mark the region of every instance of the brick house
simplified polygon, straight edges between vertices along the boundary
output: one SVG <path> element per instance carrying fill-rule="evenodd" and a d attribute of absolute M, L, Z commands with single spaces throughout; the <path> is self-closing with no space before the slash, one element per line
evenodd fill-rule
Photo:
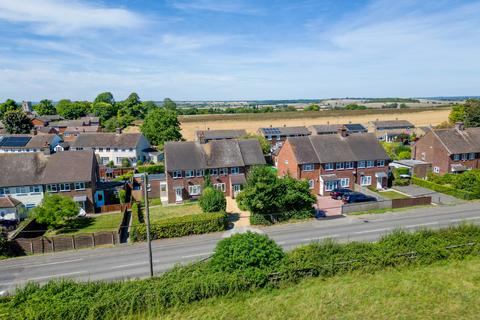
<path fill-rule="evenodd" d="M 195 199 L 200 196 L 206 175 L 208 174 L 214 187 L 224 192 L 226 196 L 234 197 L 242 188 L 246 181 L 246 174 L 251 166 L 266 164 L 260 144 L 257 139 L 247 139 L 245 140 L 215 140 L 205 144 L 198 142 L 167 142 L 164 147 L 167 192 L 168 203 L 180 203 L 188 199 Z"/>
<path fill-rule="evenodd" d="M 378 120 L 369 122 L 369 131 L 374 133 L 380 141 L 391 142 L 395 141 L 399 136 L 405 134 L 409 135 L 414 132 L 415 126 L 410 122 L 406 120 L 390 120 L 380 121 Z"/>
<path fill-rule="evenodd" d="M 207 143 L 213 140 L 222 140 L 237 139 L 248 134 L 244 129 L 235 130 L 201 130 L 195 131 L 195 141 L 199 141 L 201 143 Z"/>
<path fill-rule="evenodd" d="M 374 186 L 378 189 L 386 188 L 388 181 L 388 163 L 390 159 L 374 135 L 369 133 L 362 133 L 348 134 L 345 129 L 340 129 L 336 135 L 319 135 L 304 137 L 288 138 L 278 155 L 278 173 L 280 177 L 288 174 L 297 179 L 304 179 L 308 180 L 312 193 L 324 196 L 329 195 L 330 191 L 338 187 L 354 188 L 354 184 L 365 186 Z"/>
<path fill-rule="evenodd" d="M 359 133 L 366 133 L 369 131 L 362 124 L 356 123 L 350 123 L 346 124 L 331 124 L 313 125 L 308 127 L 312 135 L 336 134 L 337 134 L 340 129 L 344 128 L 347 132 L 348 134 Z"/>
<path fill-rule="evenodd" d="M 480 168 L 480 128 L 465 128 L 463 123 L 456 123 L 455 128 L 445 129 L 432 129 L 419 139 L 414 146 L 413 154 L 415 159 L 424 161 L 432 164 L 432 171 L 439 174 L 454 173 L 460 173 L 473 168 Z"/>
<path fill-rule="evenodd" d="M 285 127 L 273 127 L 259 128 L 258 131 L 259 134 L 264 137 L 270 142 L 272 147 L 272 151 L 281 148 L 281 147 L 287 138 L 294 137 L 308 136 L 312 133 L 304 126 L 300 126 L 290 127 L 283 126 Z"/>

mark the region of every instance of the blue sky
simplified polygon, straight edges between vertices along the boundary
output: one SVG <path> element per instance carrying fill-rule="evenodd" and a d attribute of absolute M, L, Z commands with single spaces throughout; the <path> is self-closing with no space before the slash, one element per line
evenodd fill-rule
<path fill-rule="evenodd" d="M 480 2 L 452 0 L 421 1 L 311 0 L 232 1 L 210 0 L 124 0 L 120 1 L 80 0 L 0 0 L 0 101 L 9 98 L 38 101 L 43 98 L 93 99 L 99 92 L 110 91 L 120 100 L 134 90 L 143 99 L 159 100 L 168 97 L 178 100 L 214 100 L 354 97 L 479 95 L 480 85 Z"/>

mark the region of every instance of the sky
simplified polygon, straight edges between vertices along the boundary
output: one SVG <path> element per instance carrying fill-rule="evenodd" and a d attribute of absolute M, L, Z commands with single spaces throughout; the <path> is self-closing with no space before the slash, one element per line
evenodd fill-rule
<path fill-rule="evenodd" d="M 441 0 L 403 1 L 365 0 L 230 0 L 0 0 L 0 101 L 10 98 L 17 100 L 63 99 L 92 100 L 100 92 L 111 91 L 118 100 L 124 99 L 130 92 L 137 92 L 143 100 L 160 100 L 167 97 L 177 100 L 239 100 L 350 97 L 407 97 L 480 95 L 480 1 Z"/>

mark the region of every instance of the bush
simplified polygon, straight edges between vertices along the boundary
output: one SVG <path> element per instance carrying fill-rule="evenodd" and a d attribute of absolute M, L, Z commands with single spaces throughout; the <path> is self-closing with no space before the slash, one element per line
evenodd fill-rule
<path fill-rule="evenodd" d="M 126 200 L 126 190 L 120 190 L 118 194 L 119 197 L 119 201 L 121 205 L 125 204 Z"/>
<path fill-rule="evenodd" d="M 194 234 L 200 234 L 226 230 L 228 226 L 227 216 L 225 212 L 219 213 L 199 214 L 176 217 L 151 223 L 150 227 L 151 239 L 159 239 L 164 238 L 179 237 Z M 146 226 L 142 224 L 134 226 L 131 236 L 133 241 L 146 241 Z"/>
<path fill-rule="evenodd" d="M 272 225 L 272 223 L 265 215 L 259 214 L 251 214 L 249 218 L 250 224 L 253 225 Z"/>
<path fill-rule="evenodd" d="M 315 211 L 312 207 L 308 209 L 300 210 L 293 210 L 272 214 L 264 214 L 266 215 L 258 214 L 252 214 L 250 217 L 250 223 L 253 225 L 270 225 L 275 223 L 293 220 L 300 220 L 312 218 L 315 216 Z"/>
<path fill-rule="evenodd" d="M 76 202 L 74 202 L 72 198 L 66 196 L 56 195 L 57 194 L 50 195 L 46 194 L 44 198 L 41 205 L 36 207 L 32 210 L 32 214 L 35 218 L 38 223 L 45 224 L 50 228 L 57 229 L 65 225 L 68 219 L 75 218 L 79 212 L 79 208 Z"/>
<path fill-rule="evenodd" d="M 164 165 L 162 164 L 158 164 L 154 165 L 149 165 L 137 166 L 137 169 L 138 173 L 142 173 L 155 174 L 164 173 Z"/>
<path fill-rule="evenodd" d="M 411 181 L 412 183 L 432 190 L 450 195 L 455 197 L 458 198 L 466 200 L 470 200 L 479 198 L 479 195 L 468 191 L 460 190 L 456 189 L 443 185 L 442 185 L 425 180 L 416 177 L 412 177 Z"/>
<path fill-rule="evenodd" d="M 226 210 L 226 199 L 223 192 L 210 187 L 208 187 L 203 190 L 202 194 L 199 199 L 199 205 L 204 213 L 221 212 Z"/>
<path fill-rule="evenodd" d="M 131 167 L 131 163 L 129 159 L 127 158 L 123 158 L 121 162 L 121 166 L 125 168 Z"/>

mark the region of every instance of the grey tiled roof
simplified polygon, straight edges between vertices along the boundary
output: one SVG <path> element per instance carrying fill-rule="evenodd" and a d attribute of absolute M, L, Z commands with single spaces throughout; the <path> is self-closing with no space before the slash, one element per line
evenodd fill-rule
<path fill-rule="evenodd" d="M 414 126 L 412 123 L 406 120 L 387 120 L 383 121 L 371 121 L 371 122 L 375 127 L 380 128 L 393 128 L 391 129 L 400 128 L 413 128 Z"/>
<path fill-rule="evenodd" d="M 272 135 L 266 131 L 270 131 L 274 129 L 278 130 L 280 136 L 285 136 L 306 135 L 310 135 L 310 131 L 304 126 L 300 126 L 288 127 L 284 126 L 286 127 L 270 127 L 260 128 L 259 130 L 265 135 Z M 275 135 L 277 134 L 272 134 Z"/>
<path fill-rule="evenodd" d="M 454 128 L 449 129 L 434 129 L 430 132 L 437 136 L 440 141 L 445 147 L 450 154 L 455 154 L 476 152 L 480 152 L 480 128 L 467 128 L 463 130 L 458 130 Z"/>
<path fill-rule="evenodd" d="M 139 142 L 142 135 L 141 133 L 124 133 L 120 134 L 112 133 L 83 133 L 78 135 L 75 140 L 71 144 L 71 148 L 86 147 L 121 148 L 136 148 Z"/>
<path fill-rule="evenodd" d="M 201 130 L 195 131 L 195 136 L 199 139 L 232 139 L 239 138 L 246 135 L 247 134 L 246 130 L 242 129 L 238 130 Z"/>

